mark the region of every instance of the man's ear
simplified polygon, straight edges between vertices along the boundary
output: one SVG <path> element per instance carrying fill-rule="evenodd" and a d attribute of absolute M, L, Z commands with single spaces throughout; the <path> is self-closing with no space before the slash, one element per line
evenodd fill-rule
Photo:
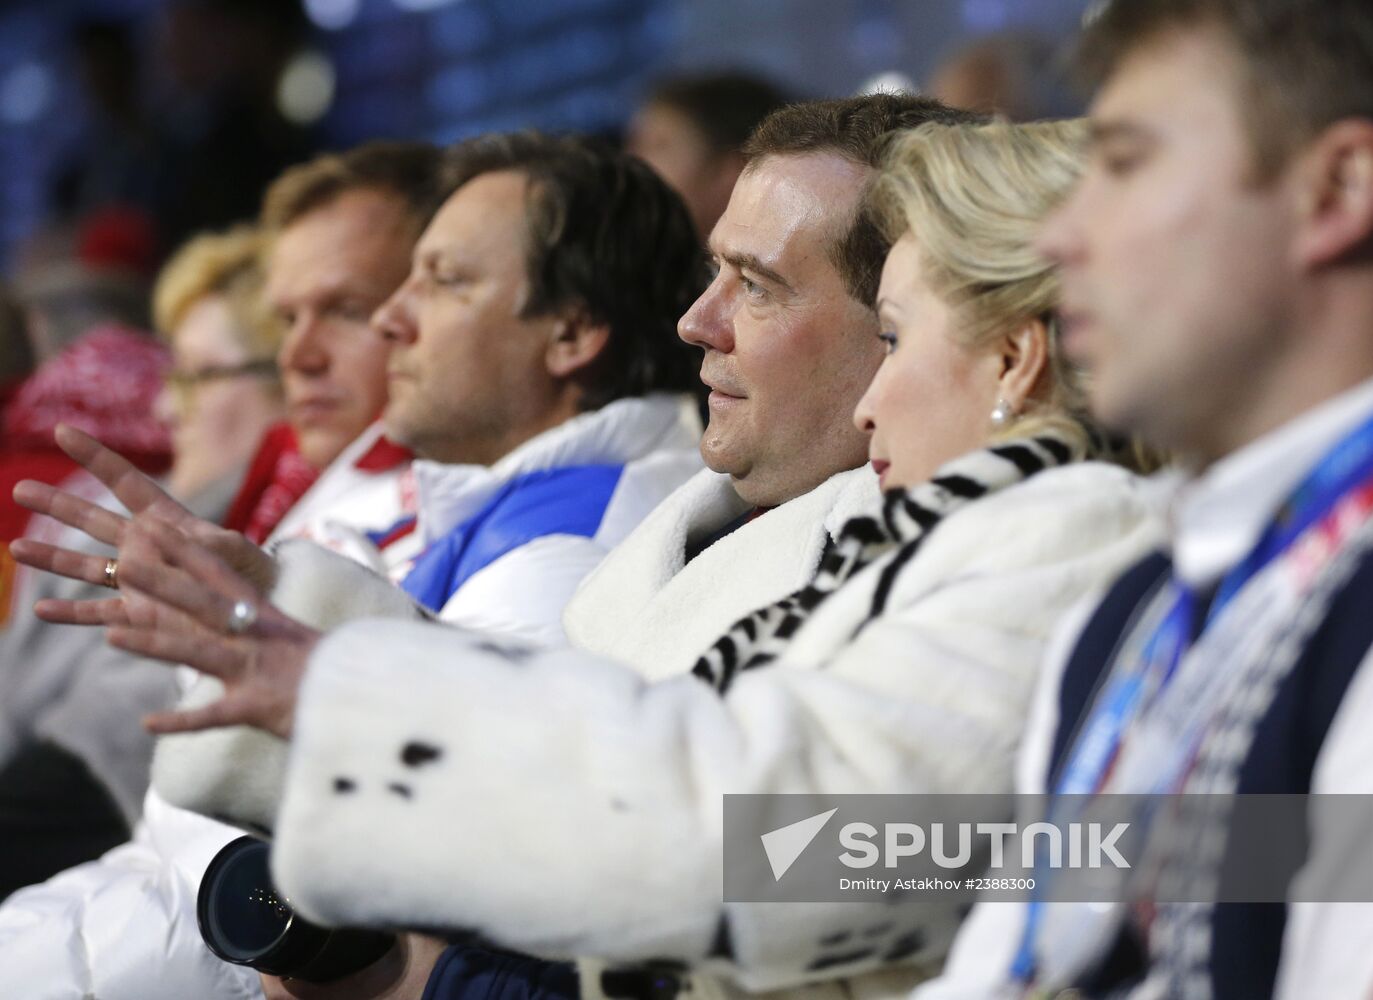
<path fill-rule="evenodd" d="M 592 322 L 583 312 L 575 311 L 558 318 L 552 326 L 545 359 L 548 373 L 556 379 L 564 379 L 591 365 L 606 347 L 610 338 L 610 330 L 608 324 Z"/>
<path fill-rule="evenodd" d="M 998 396 L 1008 404 L 1013 412 L 1018 413 L 1025 409 L 1049 366 L 1049 334 L 1044 320 L 1037 318 L 1023 321 L 1002 336 L 1000 346 L 1000 359 L 1001 363 Z"/>
<path fill-rule="evenodd" d="M 1373 236 L 1373 120 L 1347 119 L 1328 127 L 1304 154 L 1296 175 L 1296 183 L 1301 184 L 1299 231 L 1294 250 L 1299 266 L 1316 268 L 1337 262 L 1366 245 Z"/>

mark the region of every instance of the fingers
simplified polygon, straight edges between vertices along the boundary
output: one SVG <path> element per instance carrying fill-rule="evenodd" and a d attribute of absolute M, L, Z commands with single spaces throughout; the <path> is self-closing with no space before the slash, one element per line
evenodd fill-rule
<path fill-rule="evenodd" d="M 55 599 L 41 599 L 34 604 L 35 616 L 46 622 L 60 624 L 106 626 L 129 624 L 126 606 L 122 598 L 115 597 L 107 599 L 82 601 Z"/>
<path fill-rule="evenodd" d="M 193 540 L 218 557 L 231 569 L 245 579 L 260 594 L 264 594 L 271 589 L 275 581 L 277 568 L 273 559 L 260 547 L 238 532 L 205 522 L 197 522 L 181 528 Z"/>
<path fill-rule="evenodd" d="M 62 450 L 103 483 L 134 514 L 155 508 L 170 521 L 193 517 L 155 483 L 124 458 L 89 435 L 69 425 L 62 424 L 57 427 L 54 437 Z"/>
<path fill-rule="evenodd" d="M 20 539 L 11 543 L 10 552 L 16 561 L 28 566 L 72 579 L 95 585 L 104 585 L 106 581 L 105 568 L 108 562 L 106 557 L 77 552 L 29 539 Z"/>
<path fill-rule="evenodd" d="M 247 601 L 256 611 L 260 600 L 256 590 L 211 553 L 173 527 L 140 518 L 127 533 L 125 545 L 121 549 L 120 576 L 122 582 L 144 593 L 149 597 L 185 614 L 214 632 L 224 631 L 236 602 Z"/>
<path fill-rule="evenodd" d="M 123 626 L 114 626 L 107 633 L 107 643 L 117 648 L 143 656 L 174 664 L 184 664 L 206 674 L 230 681 L 236 679 L 242 669 L 244 657 L 229 638 L 209 633 L 202 629 L 143 628 Z"/>
<path fill-rule="evenodd" d="M 15 502 L 28 510 L 51 517 L 90 536 L 100 542 L 113 546 L 118 546 L 127 519 L 86 500 L 44 483 L 25 479 L 16 485 L 12 493 Z"/>
<path fill-rule="evenodd" d="M 148 731 L 160 735 L 187 732 L 242 724 L 247 721 L 247 713 L 234 705 L 231 699 L 225 698 L 205 706 L 192 709 L 169 710 L 144 716 L 143 725 Z"/>
<path fill-rule="evenodd" d="M 140 548 L 126 545 L 120 564 L 121 584 L 140 591 L 139 610 L 134 620 L 141 627 L 171 633 L 213 633 L 216 639 L 224 629 L 234 602 L 216 593 L 181 570 L 164 562 L 142 556 Z"/>

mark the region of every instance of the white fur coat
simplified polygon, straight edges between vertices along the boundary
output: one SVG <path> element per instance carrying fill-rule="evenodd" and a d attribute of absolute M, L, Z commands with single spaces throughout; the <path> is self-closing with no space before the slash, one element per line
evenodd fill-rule
<path fill-rule="evenodd" d="M 590 648 L 552 650 L 414 622 L 365 620 L 340 628 L 318 647 L 303 689 L 273 864 L 278 883 L 305 914 L 329 922 L 475 929 L 501 945 L 550 956 L 590 956 L 607 963 L 670 959 L 687 963 L 695 996 L 796 987 L 837 972 L 808 973 L 829 938 L 873 923 L 863 906 L 721 904 L 721 807 L 725 792 L 999 792 L 1011 789 L 1012 761 L 1045 643 L 1060 613 L 1157 543 L 1157 531 L 1131 477 L 1120 469 L 1087 463 L 1046 473 L 951 514 L 901 574 L 885 615 L 849 641 L 885 562 L 880 559 L 820 607 L 779 663 L 742 675 L 725 697 L 682 671 L 735 617 L 800 585 L 795 577 L 823 543 L 824 514 L 773 533 L 787 505 L 746 524 L 674 575 L 670 569 L 686 536 L 683 510 L 657 511 L 623 549 L 591 580 L 568 612 L 568 633 Z M 874 941 L 871 957 L 840 971 L 850 979 L 807 989 L 813 996 L 892 996 L 938 964 L 957 920 L 954 913 L 912 910 L 888 934 L 921 928 L 928 946 L 895 971 L 883 963 L 889 940 Z M 845 483 L 830 483 L 829 508 L 845 493 Z M 743 607 L 720 597 L 749 592 Z M 678 492 L 708 488 L 702 476 Z"/>

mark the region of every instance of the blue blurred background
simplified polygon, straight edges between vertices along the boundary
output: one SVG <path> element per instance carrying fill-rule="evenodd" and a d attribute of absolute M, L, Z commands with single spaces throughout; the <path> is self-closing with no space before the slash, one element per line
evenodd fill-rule
<path fill-rule="evenodd" d="M 228 221 L 240 207 L 215 201 L 224 185 L 213 178 L 242 152 L 244 169 L 273 176 L 282 164 L 316 149 L 342 147 L 371 137 L 419 137 L 446 142 L 481 131 L 527 126 L 618 135 L 645 88 L 662 74 L 723 68 L 756 70 L 802 97 L 850 94 L 891 73 L 922 87 L 950 57 L 983 36 L 1011 34 L 1040 46 L 1051 78 L 1059 54 L 1080 22 L 1088 0 L 27 0 L 0 2 L 0 267 L 11 273 L 47 221 L 106 202 L 156 202 L 169 163 L 182 175 L 204 178 L 209 189 L 186 194 L 203 214 L 179 219 L 177 205 L 166 208 L 172 232 Z M 1052 78 L 1035 82 L 1034 113 L 1050 114 L 1074 109 Z M 254 101 L 276 106 L 268 126 Z"/>

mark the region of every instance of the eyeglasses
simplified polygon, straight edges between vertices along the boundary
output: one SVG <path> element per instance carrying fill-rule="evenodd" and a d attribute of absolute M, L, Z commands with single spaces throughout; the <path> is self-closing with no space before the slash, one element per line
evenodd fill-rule
<path fill-rule="evenodd" d="M 169 371 L 164 377 L 166 384 L 173 394 L 178 405 L 184 407 L 188 405 L 196 388 L 207 383 L 242 377 L 275 377 L 280 372 L 276 363 L 273 359 L 258 359 L 235 365 L 211 366 L 192 372 Z"/>

